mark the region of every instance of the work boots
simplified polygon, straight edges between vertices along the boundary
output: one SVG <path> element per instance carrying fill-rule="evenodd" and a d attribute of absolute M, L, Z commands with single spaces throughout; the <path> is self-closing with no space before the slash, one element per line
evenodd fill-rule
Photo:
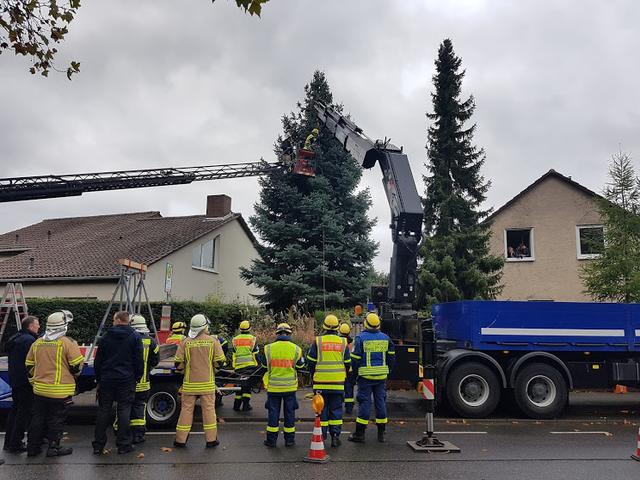
<path fill-rule="evenodd" d="M 234 401 L 233 408 L 234 411 L 241 411 L 242 399 L 237 399 L 237 397 Z"/>
<path fill-rule="evenodd" d="M 50 441 L 46 456 L 49 457 L 63 456 L 72 454 L 73 450 L 71 447 L 65 447 L 60 445 L 59 441 Z"/>
<path fill-rule="evenodd" d="M 342 443 L 339 437 L 339 435 L 332 435 L 331 438 L 331 447 L 332 447 L 336 448 L 341 446 Z"/>
<path fill-rule="evenodd" d="M 384 424 L 378 424 L 377 426 L 378 432 L 377 434 L 378 442 L 383 443 L 385 443 L 385 435 L 386 425 Z"/>
<path fill-rule="evenodd" d="M 358 423 L 356 423 L 356 428 L 355 432 L 351 434 L 348 438 L 349 441 L 357 443 L 364 443 L 365 441 L 365 437 L 366 425 Z"/>
<path fill-rule="evenodd" d="M 252 410 L 252 406 L 250 404 L 250 399 L 248 398 L 243 398 L 242 403 L 242 410 L 243 412 L 247 412 Z"/>

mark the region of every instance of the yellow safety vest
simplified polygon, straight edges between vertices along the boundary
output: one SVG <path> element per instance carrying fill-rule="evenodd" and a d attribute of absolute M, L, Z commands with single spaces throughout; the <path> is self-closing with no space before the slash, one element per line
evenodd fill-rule
<path fill-rule="evenodd" d="M 185 335 L 176 334 L 172 334 L 166 339 L 165 344 L 178 344 L 182 342 L 182 341 L 185 337 Z"/>
<path fill-rule="evenodd" d="M 329 334 L 316 337 L 317 357 L 317 361 L 313 378 L 313 389 L 326 390 L 344 390 L 344 383 L 346 378 L 346 374 L 344 356 L 347 345 L 346 339 L 334 334 Z"/>
<path fill-rule="evenodd" d="M 140 380 L 136 384 L 136 392 L 144 392 L 150 390 L 151 387 L 149 378 L 148 365 L 149 350 L 151 345 L 151 339 L 147 338 L 142 338 L 143 352 L 143 374 Z M 154 353 L 158 353 L 159 348 L 156 344 Z"/>
<path fill-rule="evenodd" d="M 302 356 L 301 348 L 289 341 L 277 341 L 273 343 L 265 346 L 265 356 L 267 364 L 267 392 L 272 393 L 296 392 L 298 385 L 298 381 L 296 369 L 296 365 Z"/>
<path fill-rule="evenodd" d="M 235 370 L 244 368 L 257 366 L 258 364 L 254 350 L 256 345 L 257 339 L 253 335 L 247 334 L 239 334 L 232 339 L 233 350 L 232 359 L 232 365 Z"/>

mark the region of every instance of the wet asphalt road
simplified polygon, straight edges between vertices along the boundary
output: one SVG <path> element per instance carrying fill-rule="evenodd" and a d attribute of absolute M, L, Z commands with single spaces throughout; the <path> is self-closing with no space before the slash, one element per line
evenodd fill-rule
<path fill-rule="evenodd" d="M 134 453 L 119 456 L 115 451 L 99 457 L 93 455 L 91 449 L 92 427 L 87 425 L 69 426 L 66 443 L 74 448 L 74 455 L 49 460 L 43 456 L 29 460 L 24 455 L 3 455 L 8 464 L 0 466 L 0 478 L 7 480 L 41 479 L 45 480 L 106 479 L 150 479 L 247 478 L 284 480 L 304 478 L 369 479 L 404 478 L 455 479 L 597 479 L 612 476 L 619 479 L 640 478 L 640 462 L 635 462 L 628 457 L 635 450 L 637 426 L 631 420 L 599 421 L 523 422 L 494 420 L 490 421 L 436 421 L 441 438 L 451 441 L 462 449 L 462 453 L 440 454 L 415 453 L 405 443 L 421 436 L 422 424 L 415 422 L 392 422 L 389 426 L 388 444 L 380 444 L 375 441 L 373 428 L 369 427 L 367 444 L 359 445 L 346 442 L 338 449 L 326 448 L 332 460 L 326 465 L 309 465 L 301 461 L 308 449 L 312 424 L 298 423 L 297 447 L 268 449 L 261 444 L 264 437 L 264 425 L 260 423 L 225 423 L 220 425 L 221 446 L 214 450 L 205 450 L 202 434 L 192 434 L 187 450 L 163 451 L 163 447 L 171 448 L 173 432 L 153 431 L 146 443 Z M 353 423 L 347 423 L 344 430 L 353 430 Z M 201 431 L 201 425 L 196 425 L 194 432 Z"/>

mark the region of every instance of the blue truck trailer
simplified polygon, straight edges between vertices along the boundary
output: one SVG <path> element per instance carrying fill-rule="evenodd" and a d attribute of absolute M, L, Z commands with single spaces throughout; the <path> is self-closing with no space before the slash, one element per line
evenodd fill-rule
<path fill-rule="evenodd" d="M 432 322 L 436 337 L 437 365 L 437 386 L 440 396 L 461 416 L 471 418 L 484 418 L 494 412 L 504 394 L 512 394 L 519 409 L 528 417 L 541 419 L 554 418 L 562 412 L 568 401 L 568 392 L 572 389 L 609 388 L 615 385 L 638 386 L 640 381 L 640 304 L 496 301 L 460 301 L 435 305 L 432 310 Z"/>

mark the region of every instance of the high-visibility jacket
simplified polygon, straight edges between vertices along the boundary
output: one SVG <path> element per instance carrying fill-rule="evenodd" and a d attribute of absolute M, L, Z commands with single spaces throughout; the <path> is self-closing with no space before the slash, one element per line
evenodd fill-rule
<path fill-rule="evenodd" d="M 257 366 L 258 364 L 256 356 L 259 350 L 256 337 L 250 334 L 239 334 L 232 339 L 232 346 L 233 350 L 232 357 L 232 365 L 235 370 Z"/>
<path fill-rule="evenodd" d="M 165 344 L 178 344 L 182 342 L 186 337 L 185 335 L 177 334 L 175 334 L 175 333 L 166 338 Z"/>
<path fill-rule="evenodd" d="M 263 366 L 267 369 L 265 385 L 268 393 L 284 393 L 297 391 L 298 385 L 298 380 L 296 369 L 304 368 L 304 360 L 301 348 L 296 345 L 288 339 L 281 338 L 264 347 L 264 359 Z"/>
<path fill-rule="evenodd" d="M 69 337 L 64 336 L 54 340 L 45 340 L 41 338 L 35 341 L 30 348 L 25 361 L 25 365 L 30 372 L 30 380 L 35 394 L 50 398 L 65 398 L 74 394 L 76 388 L 75 375 L 79 374 L 84 360 L 77 343 Z"/>
<path fill-rule="evenodd" d="M 313 378 L 313 389 L 324 390 L 332 390 L 343 391 L 346 377 L 346 371 L 350 362 L 350 353 L 345 338 L 333 333 L 328 333 L 316 337 L 315 341 L 310 350 L 307 358 L 314 371 Z"/>
<path fill-rule="evenodd" d="M 377 330 L 365 330 L 356 337 L 351 355 L 353 362 L 352 366 L 359 376 L 371 380 L 385 380 L 388 376 L 395 363 L 395 348 L 391 339 L 385 334 Z"/>
<path fill-rule="evenodd" d="M 214 370 L 216 363 L 220 363 L 224 362 L 224 356 L 219 341 L 215 338 L 202 331 L 196 338 L 187 337 L 178 347 L 175 358 L 175 362 L 178 370 L 184 372 L 184 378 L 181 392 L 185 395 L 202 395 L 213 394 L 215 390 L 215 381 Z"/>
<path fill-rule="evenodd" d="M 150 390 L 151 386 L 149 376 L 150 370 L 154 368 L 158 364 L 159 358 L 159 347 L 155 341 L 148 335 L 141 335 L 142 339 L 143 353 L 143 361 L 144 365 L 143 370 L 143 374 L 136 384 L 136 392 L 144 392 Z"/>

